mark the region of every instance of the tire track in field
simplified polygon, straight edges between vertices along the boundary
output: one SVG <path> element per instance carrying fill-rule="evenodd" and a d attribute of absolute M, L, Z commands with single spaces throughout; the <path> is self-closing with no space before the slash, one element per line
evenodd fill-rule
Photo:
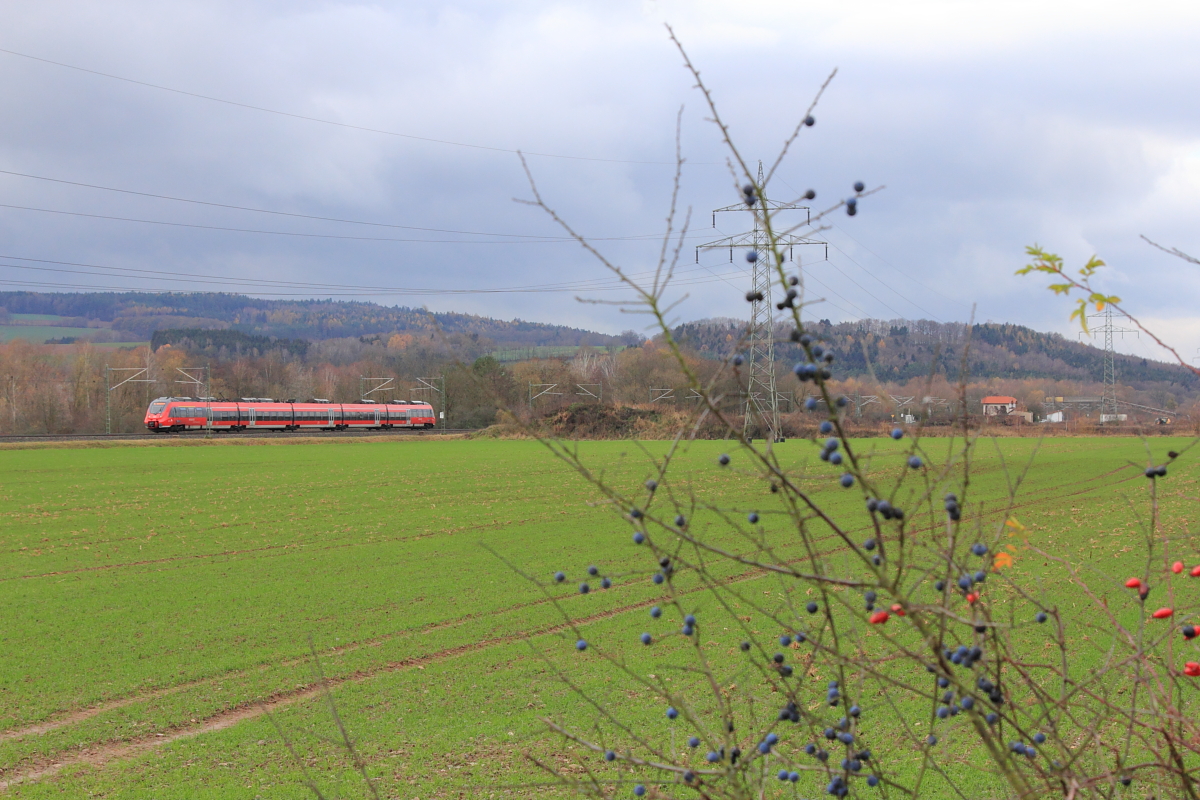
<path fill-rule="evenodd" d="M 251 671 L 246 669 L 208 678 L 204 678 L 117 699 L 12 730 L 0 731 L 0 742 L 39 735 L 88 720 L 93 717 L 131 705 L 156 699 L 223 680 L 234 679 Z M 386 642 L 467 624 L 471 622 L 542 605 L 575 596 L 570 594 L 551 599 L 547 598 L 517 604 L 481 614 L 469 614 L 451 619 L 428 623 L 420 628 L 403 630 L 330 648 L 325 651 L 325 655 L 338 655 L 368 647 L 380 646 Z M 222 555 L 296 548 L 295 544 L 215 554 L 182 556 L 136 563 L 143 564 L 212 557 Z M 728 578 L 724 583 L 730 584 L 760 576 L 762 570 L 750 570 Z M 304 662 L 306 657 L 288 659 L 272 664 L 268 668 L 290 667 Z M 439 535 L 445 531 L 390 539 L 381 541 L 412 541 Z M 1086 488 L 1052 498 L 1069 497 L 1093 491 L 1104 486 Z M 1039 498 L 1026 503 L 1012 506 L 1013 510 L 1036 506 L 1046 498 Z M 327 550 L 371 544 L 371 542 L 334 545 L 318 549 Z M 455 532 L 491 528 L 501 524 L 492 524 L 459 528 Z M 838 537 L 831 532 L 814 540 L 814 544 L 821 544 Z M 930 532 L 933 527 L 924 526 L 909 530 L 914 534 Z M 863 526 L 848 532 L 855 533 L 872 530 L 872 526 Z M 1092 480 L 1115 474 L 1120 468 L 1096 476 Z M 1137 474 L 1116 482 L 1123 483 L 1136 479 Z M 790 564 L 806 559 L 805 557 L 785 561 Z M 992 515 L 1004 512 L 998 510 L 985 513 Z M 834 551 L 817 553 L 823 557 Z M 119 565 L 91 569 L 110 569 Z"/>
<path fill-rule="evenodd" d="M 51 777 L 66 768 L 79 765 L 101 767 L 111 761 L 130 757 L 176 741 L 225 729 L 245 720 L 254 719 L 278 709 L 316 697 L 327 688 L 332 689 L 346 683 L 361 683 L 383 675 L 415 668 L 519 641 L 551 635 L 657 604 L 661 598 L 654 598 L 602 611 L 583 617 L 521 633 L 481 640 L 431 653 L 390 662 L 371 668 L 275 694 L 262 701 L 242 704 L 214 714 L 195 724 L 182 725 L 162 733 L 144 735 L 127 741 L 108 743 L 88 748 L 63 758 L 45 760 L 20 770 L 0 770 L 0 793 L 18 784 L 33 782 Z M 722 583 L 728 584 L 757 576 L 744 573 Z M 696 588 L 678 591 L 679 596 L 705 590 L 704 585 Z M 548 599 L 537 602 L 552 602 Z"/>

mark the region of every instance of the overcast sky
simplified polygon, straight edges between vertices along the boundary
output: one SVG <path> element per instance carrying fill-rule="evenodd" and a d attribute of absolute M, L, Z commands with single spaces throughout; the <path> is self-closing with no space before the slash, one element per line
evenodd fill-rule
<path fill-rule="evenodd" d="M 1040 278 L 1016 278 L 1026 244 L 1038 243 L 1078 264 L 1095 252 L 1111 264 L 1101 283 L 1191 357 L 1200 347 L 1200 269 L 1151 249 L 1139 234 L 1200 256 L 1200 47 L 1200 7 L 1193 3 L 945 2 L 674 2 L 336 3 L 332 2 L 66 3 L 7 4 L 0 53 L 0 170 L 108 188 L 104 190 L 0 173 L 0 277 L 5 288 L 68 290 L 84 287 L 239 291 L 264 296 L 340 296 L 617 331 L 642 324 L 610 306 L 578 304 L 579 285 L 609 286 L 607 272 L 535 209 L 513 201 L 531 195 L 514 150 L 526 151 L 545 198 L 616 261 L 634 273 L 653 267 L 662 230 L 673 174 L 675 115 L 682 106 L 683 201 L 696 227 L 682 258 L 680 319 L 746 314 L 744 260 L 716 250 L 696 258 L 693 245 L 744 230 L 748 214 L 722 213 L 713 231 L 711 209 L 737 202 L 718 133 L 663 27 L 669 21 L 700 68 L 745 157 L 770 161 L 828 73 L 838 73 L 770 190 L 781 200 L 815 188 L 818 209 L 849 194 L 856 179 L 886 190 L 862 202 L 856 218 L 836 214 L 823 246 L 800 247 L 817 318 L 923 318 L 1014 322 L 1073 335 L 1067 302 L 1048 295 Z M 401 292 L 512 288 L 566 283 L 573 291 L 439 294 Z M 1150 343 L 1133 340 L 1123 350 L 1153 356 Z M 620 301 L 626 294 L 602 290 L 585 296 Z M 183 200 L 247 207 L 280 214 L 225 208 Z"/>

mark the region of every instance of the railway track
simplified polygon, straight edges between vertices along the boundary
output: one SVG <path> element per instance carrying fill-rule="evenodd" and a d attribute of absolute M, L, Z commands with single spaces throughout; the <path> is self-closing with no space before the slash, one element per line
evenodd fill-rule
<path fill-rule="evenodd" d="M 446 434 L 468 433 L 473 429 L 423 429 L 419 430 L 395 428 L 390 430 L 302 431 L 297 432 L 272 430 L 234 433 L 197 431 L 165 434 L 148 433 L 88 434 L 53 434 L 0 436 L 0 443 L 75 441 L 111 441 L 201 439 L 208 437 L 224 440 L 255 438 L 285 439 L 291 436 L 300 436 L 304 438 L 366 438 L 380 436 L 396 436 L 415 437 Z"/>

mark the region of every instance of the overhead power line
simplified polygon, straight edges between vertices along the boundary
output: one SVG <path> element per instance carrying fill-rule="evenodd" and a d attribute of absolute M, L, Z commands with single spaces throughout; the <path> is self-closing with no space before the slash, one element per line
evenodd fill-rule
<path fill-rule="evenodd" d="M 359 236 L 253 229 L 134 218 L 50 209 L 0 203 L 1 208 L 105 220 L 216 231 L 282 236 L 376 242 L 481 244 L 573 243 L 577 240 L 566 237 L 526 237 L 514 234 L 492 234 L 498 236 L 514 237 L 499 240 L 477 239 L 431 239 Z M 596 240 L 613 241 L 642 241 L 643 237 L 613 237 Z"/>
<path fill-rule="evenodd" d="M 0 174 L 74 186 L 156 199 L 160 199 L 218 208 L 329 222 L 429 232 L 513 238 L 532 238 L 553 241 L 574 241 L 568 237 L 556 237 L 527 234 L 518 234 L 447 229 L 366 221 L 282 211 L 200 200 L 86 183 L 0 169 Z M 656 238 L 662 234 L 641 234 L 625 237 L 597 237 L 601 240 L 614 240 Z M 26 208 L 21 206 L 11 206 L 15 208 Z"/>
<path fill-rule="evenodd" d="M 205 285 L 231 287 L 261 295 L 298 296 L 354 296 L 395 295 L 422 296 L 516 293 L 551 293 L 613 291 L 625 289 L 627 285 L 612 277 L 579 281 L 510 287 L 454 289 L 423 289 L 410 287 L 350 285 L 249 278 L 162 270 L 151 270 L 14 256 L 0 254 L 0 258 L 31 263 L 23 264 L 0 263 L 0 267 L 32 271 Z M 62 286 L 72 288 L 93 288 L 97 290 L 138 291 L 171 291 L 140 289 L 136 287 L 84 286 L 76 284 L 58 284 L 41 281 L 8 281 L 1 282 L 12 285 Z M 692 285 L 724 280 L 726 275 L 696 275 L 677 282 L 681 285 Z M 634 280 L 650 276 L 654 272 L 632 273 L 628 276 Z M 267 289 L 290 289 L 290 292 L 268 292 Z M 704 268 L 680 272 L 696 271 Z"/>
<path fill-rule="evenodd" d="M 52 60 L 7 49 L 0 48 L 1 53 L 144 87 L 264 113 L 322 124 L 407 139 L 480 150 L 570 160 L 594 162 L 676 166 L 676 161 L 649 161 L 614 159 L 547 153 L 460 142 L 391 131 L 304 115 L 226 99 L 139 80 Z"/>

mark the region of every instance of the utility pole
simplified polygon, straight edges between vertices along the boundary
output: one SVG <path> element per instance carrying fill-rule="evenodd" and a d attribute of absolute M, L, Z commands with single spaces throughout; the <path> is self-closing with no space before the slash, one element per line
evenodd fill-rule
<path fill-rule="evenodd" d="M 429 391 L 440 395 L 441 403 L 440 420 L 441 418 L 443 431 L 446 429 L 446 406 L 445 385 L 444 376 L 423 378 L 419 377 L 416 379 L 420 385 L 418 389 L 422 391 Z"/>
<path fill-rule="evenodd" d="M 128 383 L 155 383 L 153 379 L 148 378 L 149 371 L 149 367 L 137 368 L 112 368 L 106 365 L 106 435 L 112 435 L 112 419 L 111 414 L 112 392 Z M 115 385 L 111 385 L 113 373 L 134 373 Z"/>
<path fill-rule="evenodd" d="M 209 370 L 208 366 L 198 367 L 176 368 L 176 371 L 183 375 L 186 380 L 175 380 L 174 383 L 191 384 L 196 385 L 196 393 L 199 399 L 205 403 L 206 415 L 206 432 L 211 435 L 212 429 L 212 419 L 211 400 L 209 388 Z M 193 374 L 201 372 L 205 373 L 203 379 Z"/>
<path fill-rule="evenodd" d="M 1106 422 L 1119 423 L 1116 391 L 1114 336 L 1123 336 L 1127 334 L 1140 335 L 1138 329 L 1115 326 L 1112 304 L 1105 304 L 1104 310 L 1097 314 L 1089 315 L 1089 319 L 1103 320 L 1103 325 L 1091 327 L 1094 334 L 1102 334 L 1104 343 L 1103 384 L 1100 412 L 1100 420 L 1102 424 Z"/>
<path fill-rule="evenodd" d="M 700 250 L 729 249 L 731 263 L 735 248 L 747 248 L 746 256 L 751 265 L 751 289 L 747 296 L 751 305 L 747 337 L 746 369 L 748 376 L 743 433 L 748 436 L 752 431 L 752 418 L 757 418 L 768 443 L 782 441 L 778 394 L 774 366 L 773 318 L 771 307 L 775 265 L 773 261 L 775 252 L 764 225 L 764 216 L 782 210 L 802 210 L 808 213 L 809 209 L 796 203 L 784 203 L 768 200 L 762 196 L 764 177 L 762 163 L 759 161 L 757 179 L 758 198 L 754 206 L 743 203 L 713 210 L 713 225 L 715 229 L 716 213 L 749 210 L 754 218 L 752 231 L 697 245 L 697 264 Z M 776 233 L 774 246 L 786 250 L 790 261 L 794 245 L 821 244 L 827 247 L 827 243 L 803 236 Z"/>

